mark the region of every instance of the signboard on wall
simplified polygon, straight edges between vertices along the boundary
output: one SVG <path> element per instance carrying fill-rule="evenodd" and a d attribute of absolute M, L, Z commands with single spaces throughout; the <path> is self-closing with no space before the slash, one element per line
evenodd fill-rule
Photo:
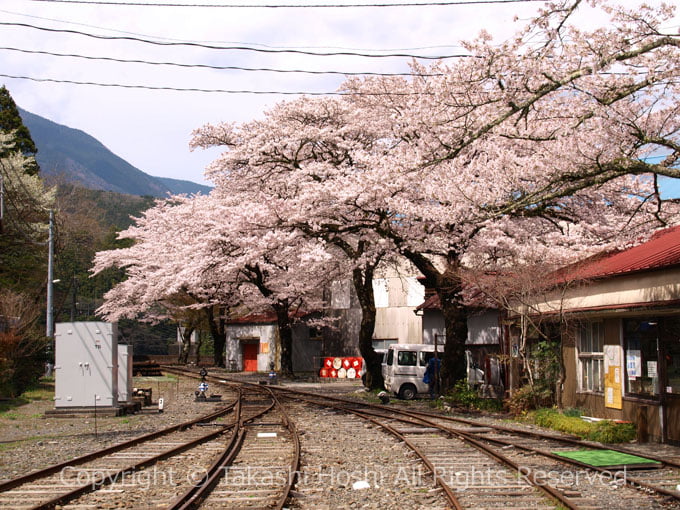
<path fill-rule="evenodd" d="M 622 409 L 622 368 L 621 364 L 622 358 L 621 346 L 617 345 L 604 345 L 604 371 L 605 408 Z"/>

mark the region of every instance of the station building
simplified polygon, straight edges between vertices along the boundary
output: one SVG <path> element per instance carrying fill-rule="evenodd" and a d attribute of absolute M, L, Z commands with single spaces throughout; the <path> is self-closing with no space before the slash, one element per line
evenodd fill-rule
<path fill-rule="evenodd" d="M 636 423 L 642 435 L 654 441 L 680 443 L 680 227 L 673 227 L 658 232 L 647 242 L 626 250 L 595 256 L 566 270 L 561 276 L 565 285 L 537 301 L 533 307 L 542 320 L 559 324 L 565 377 L 561 397 L 563 407 L 577 408 L 591 417 L 624 420 Z"/>

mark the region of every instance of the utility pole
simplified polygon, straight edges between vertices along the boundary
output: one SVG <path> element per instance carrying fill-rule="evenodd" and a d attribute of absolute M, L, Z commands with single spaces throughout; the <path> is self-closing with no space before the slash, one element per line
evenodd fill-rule
<path fill-rule="evenodd" d="M 48 253 L 48 268 L 47 291 L 47 301 L 46 324 L 46 336 L 50 338 L 54 336 L 53 298 L 53 281 L 54 277 L 53 272 L 54 244 L 54 213 L 50 209 L 49 224 Z"/>
<path fill-rule="evenodd" d="M 0 233 L 3 233 L 4 209 L 4 192 L 5 194 L 4 186 L 4 177 L 1 173 L 0 176 Z"/>

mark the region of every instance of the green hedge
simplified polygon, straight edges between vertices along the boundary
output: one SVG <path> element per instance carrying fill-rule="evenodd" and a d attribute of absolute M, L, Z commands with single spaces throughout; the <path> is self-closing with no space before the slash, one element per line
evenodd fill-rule
<path fill-rule="evenodd" d="M 540 409 L 530 414 L 530 419 L 537 425 L 566 433 L 575 435 L 585 439 L 606 443 L 615 443 L 628 442 L 636 438 L 636 429 L 634 424 L 630 423 L 619 423 L 607 420 L 595 422 L 588 422 L 575 415 L 574 411 L 570 410 L 569 415 L 562 413 L 555 409 Z"/>

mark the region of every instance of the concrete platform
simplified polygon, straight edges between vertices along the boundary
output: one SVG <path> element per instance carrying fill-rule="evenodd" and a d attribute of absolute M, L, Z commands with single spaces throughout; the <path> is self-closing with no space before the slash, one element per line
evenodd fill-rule
<path fill-rule="evenodd" d="M 96 416 L 101 417 L 114 417 L 137 413 L 141 408 L 140 402 L 132 402 L 130 403 L 122 403 L 115 407 L 96 407 L 92 406 L 82 407 L 62 407 L 49 410 L 45 412 L 45 417 L 54 418 L 65 418 L 92 417 Z"/>

